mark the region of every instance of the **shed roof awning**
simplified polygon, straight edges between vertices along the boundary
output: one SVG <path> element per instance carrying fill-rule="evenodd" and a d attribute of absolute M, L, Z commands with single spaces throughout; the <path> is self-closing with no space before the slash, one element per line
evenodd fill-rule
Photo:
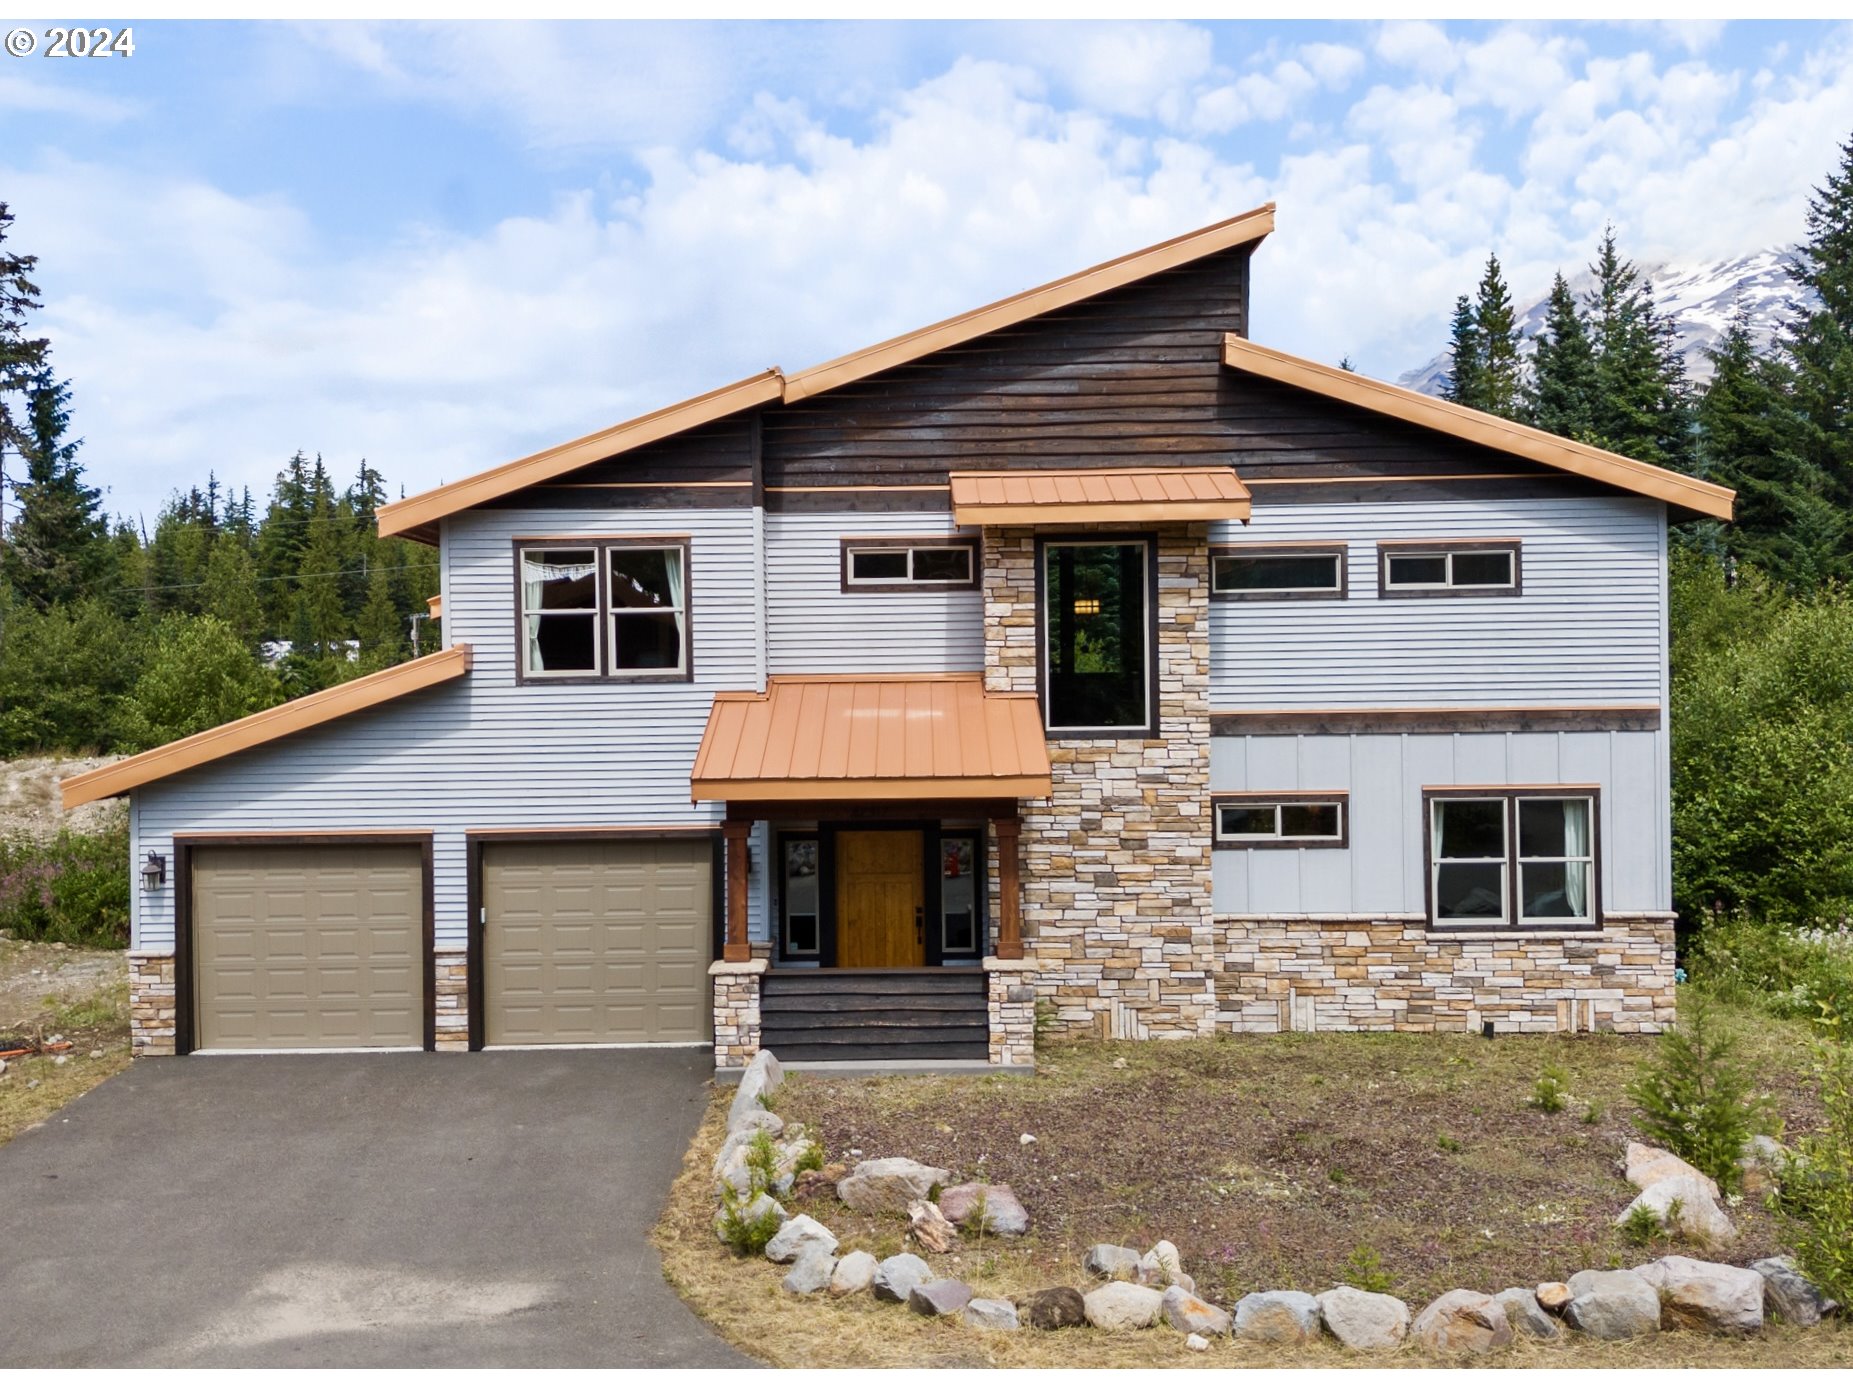
<path fill-rule="evenodd" d="M 1051 788 L 1050 764 L 1035 695 L 986 693 L 980 674 L 939 675 L 836 675 L 772 677 L 765 693 L 721 692 L 715 698 L 691 776 L 692 801 L 803 801 L 1047 797 Z"/>
<path fill-rule="evenodd" d="M 1250 493 L 1231 466 L 957 471 L 950 473 L 952 509 L 960 525 L 1250 520 Z"/>

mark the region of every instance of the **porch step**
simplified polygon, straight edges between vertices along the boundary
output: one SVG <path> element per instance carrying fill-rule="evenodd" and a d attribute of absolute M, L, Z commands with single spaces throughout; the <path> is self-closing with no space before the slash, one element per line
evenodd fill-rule
<path fill-rule="evenodd" d="M 922 1059 L 987 1060 L 989 1025 L 985 975 L 980 970 L 807 971 L 770 971 L 761 982 L 762 1044 L 783 1058 L 794 1060 L 876 1061 Z"/>

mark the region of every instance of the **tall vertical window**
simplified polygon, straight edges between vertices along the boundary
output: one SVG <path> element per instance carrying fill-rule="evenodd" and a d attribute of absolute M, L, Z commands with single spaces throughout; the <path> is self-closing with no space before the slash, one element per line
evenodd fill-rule
<path fill-rule="evenodd" d="M 604 541 L 583 545 L 523 545 L 518 553 L 522 677 L 532 679 L 585 678 L 687 678 L 690 668 L 686 546 L 682 543 Z"/>
<path fill-rule="evenodd" d="M 1046 726 L 1052 731 L 1100 732 L 1149 729 L 1154 723 L 1149 542 L 1047 541 L 1042 546 L 1042 589 L 1043 691 Z"/>
<path fill-rule="evenodd" d="M 1593 924 L 1596 920 L 1595 794 L 1515 793 L 1431 796 L 1430 803 L 1430 894 L 1435 925 L 1540 927 Z"/>
<path fill-rule="evenodd" d="M 978 950 L 978 913 L 980 901 L 977 878 L 979 863 L 979 841 L 976 835 L 944 833 L 939 839 L 942 948 L 943 955 L 971 955 Z"/>
<path fill-rule="evenodd" d="M 819 840 L 813 836 L 784 836 L 781 841 L 783 876 L 781 895 L 785 954 L 789 956 L 816 956 L 819 952 Z"/>

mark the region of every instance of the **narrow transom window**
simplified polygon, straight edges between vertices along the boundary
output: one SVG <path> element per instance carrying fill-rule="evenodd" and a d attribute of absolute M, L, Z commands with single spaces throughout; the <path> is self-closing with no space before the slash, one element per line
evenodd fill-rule
<path fill-rule="evenodd" d="M 1220 795 L 1213 798 L 1216 843 L 1228 847 L 1344 847 L 1347 841 L 1348 794 L 1341 792 L 1326 793 L 1252 793 Z"/>
<path fill-rule="evenodd" d="M 1430 799 L 1430 884 L 1433 921 L 1436 925 L 1537 927 L 1593 924 L 1596 920 L 1595 794 L 1515 793 L 1435 796 Z"/>
<path fill-rule="evenodd" d="M 1345 593 L 1345 550 L 1341 547 L 1282 549 L 1240 547 L 1211 552 L 1212 594 L 1219 597 L 1268 598 L 1342 598 Z"/>
<path fill-rule="evenodd" d="M 1515 542 L 1486 543 L 1478 542 L 1456 546 L 1391 543 L 1380 544 L 1380 584 L 1383 595 L 1428 596 L 1518 592 L 1520 546 Z"/>
<path fill-rule="evenodd" d="M 1151 728 L 1153 705 L 1148 542 L 1140 541 L 1118 543 L 1050 541 L 1043 544 L 1042 634 L 1045 720 L 1049 731 L 1101 732 Z"/>
<path fill-rule="evenodd" d="M 976 543 L 964 539 L 910 540 L 843 541 L 843 587 L 888 590 L 919 588 L 973 588 L 977 581 Z"/>
<path fill-rule="evenodd" d="M 687 550 L 683 544 L 602 541 L 584 546 L 525 545 L 518 548 L 522 676 L 527 679 L 685 677 L 689 672 Z"/>

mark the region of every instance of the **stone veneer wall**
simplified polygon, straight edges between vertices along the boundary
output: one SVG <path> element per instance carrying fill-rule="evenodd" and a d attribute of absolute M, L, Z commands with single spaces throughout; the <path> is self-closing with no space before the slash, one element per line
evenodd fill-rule
<path fill-rule="evenodd" d="M 469 1043 L 468 951 L 457 949 L 440 949 L 435 952 L 435 997 L 434 1001 L 435 1049 L 439 1051 L 467 1051 Z"/>
<path fill-rule="evenodd" d="M 1218 1015 L 1221 1026 L 1240 1032 L 1340 1030 L 1469 1031 L 1490 1021 L 1498 1031 L 1581 1031 L 1656 1032 L 1675 1021 L 1674 927 L 1672 914 L 1606 915 L 1601 931 L 1572 934 L 1516 932 L 1465 935 L 1426 932 L 1421 918 L 1397 915 L 1277 918 L 1218 917 Z"/>
<path fill-rule="evenodd" d="M 1029 960 L 1005 960 L 988 956 L 983 962 L 987 977 L 989 1032 L 989 1063 L 998 1066 L 1029 1066 L 1034 1064 L 1036 993 L 1031 976 L 1035 965 Z"/>
<path fill-rule="evenodd" d="M 741 962 L 714 961 L 709 970 L 713 987 L 713 1063 L 718 1070 L 744 1067 L 759 1052 L 761 1034 L 760 981 L 770 966 L 764 957 Z"/>
<path fill-rule="evenodd" d="M 131 1050 L 132 1056 L 174 1055 L 176 1050 L 176 977 L 174 957 L 170 954 L 129 950 L 127 957 L 129 977 Z"/>
<path fill-rule="evenodd" d="M 1054 1006 L 1053 1033 L 1132 1038 L 1205 1036 L 1216 1028 L 1211 902 L 1208 542 L 1205 524 L 1100 529 L 1101 535 L 1158 534 L 1157 648 L 1160 737 L 1050 740 L 1053 786 L 1050 799 L 1020 803 L 1025 956 L 1035 967 L 1036 990 Z M 984 627 L 987 689 L 1034 692 L 1038 685 L 1036 532 L 1021 527 L 988 527 L 984 533 Z M 1063 527 L 1052 538 L 1082 538 L 1095 528 Z"/>

